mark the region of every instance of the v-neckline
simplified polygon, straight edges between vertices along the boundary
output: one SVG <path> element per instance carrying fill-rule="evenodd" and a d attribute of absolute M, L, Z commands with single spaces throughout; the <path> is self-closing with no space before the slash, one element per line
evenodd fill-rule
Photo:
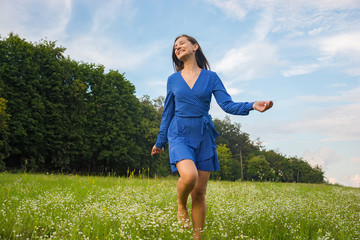
<path fill-rule="evenodd" d="M 193 89 L 200 78 L 201 75 L 203 71 L 203 70 L 202 68 L 197 78 L 192 87 L 189 86 L 189 85 L 184 78 L 181 73 L 182 71 L 181 69 L 180 71 L 180 75 L 186 85 L 187 85 L 190 90 L 194 90 Z"/>

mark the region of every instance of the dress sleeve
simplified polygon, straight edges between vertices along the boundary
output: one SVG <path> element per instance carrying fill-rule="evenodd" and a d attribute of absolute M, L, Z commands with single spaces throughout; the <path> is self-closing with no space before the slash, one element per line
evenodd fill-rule
<path fill-rule="evenodd" d="M 160 129 L 155 146 L 159 148 L 163 148 L 166 144 L 168 140 L 167 136 L 167 132 L 171 121 L 174 116 L 175 112 L 175 103 L 173 91 L 171 90 L 170 83 L 169 79 L 168 78 L 167 87 L 167 94 L 165 100 L 164 106 L 164 110 L 162 114 L 162 118 L 161 122 Z"/>
<path fill-rule="evenodd" d="M 254 102 L 233 102 L 233 101 L 231 97 L 227 92 L 222 82 L 216 73 L 215 72 L 214 77 L 213 93 L 219 106 L 227 113 L 235 115 L 248 115 L 251 110 L 253 110 L 253 106 Z"/>

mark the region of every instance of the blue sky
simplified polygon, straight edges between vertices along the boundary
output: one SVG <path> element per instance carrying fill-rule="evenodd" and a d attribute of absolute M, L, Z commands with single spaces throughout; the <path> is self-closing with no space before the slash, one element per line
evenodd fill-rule
<path fill-rule="evenodd" d="M 360 187 L 360 0 L 318 0 L 314 1 L 256 0 L 128 0 L 106 1 L 82 0 L 1 0 L 0 5 L 0 35 L 6 38 L 11 31 L 32 42 L 45 38 L 65 47 L 67 55 L 76 60 L 104 65 L 107 70 L 114 69 L 123 73 L 136 86 L 136 95 L 140 97 L 146 94 L 153 98 L 164 95 L 167 77 L 173 72 L 171 57 L 172 45 L 175 37 L 184 33 L 194 36 L 199 42 L 213 70 L 217 72 L 235 101 L 274 100 L 274 108 L 265 113 L 253 112 L 247 117 L 231 116 L 232 121 L 241 123 L 243 131 L 249 133 L 252 139 L 260 138 L 267 149 L 274 149 L 288 156 L 302 157 L 313 165 L 318 164 L 322 166 L 329 181 L 355 187 Z M 214 118 L 224 118 L 225 114 L 213 100 L 210 113 Z"/>

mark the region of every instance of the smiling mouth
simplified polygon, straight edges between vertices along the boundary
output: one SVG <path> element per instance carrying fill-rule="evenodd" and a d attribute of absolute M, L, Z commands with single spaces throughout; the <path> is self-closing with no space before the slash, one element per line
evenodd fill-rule
<path fill-rule="evenodd" d="M 185 51 L 183 50 L 179 50 L 178 52 L 178 56 L 179 55 L 183 52 Z"/>

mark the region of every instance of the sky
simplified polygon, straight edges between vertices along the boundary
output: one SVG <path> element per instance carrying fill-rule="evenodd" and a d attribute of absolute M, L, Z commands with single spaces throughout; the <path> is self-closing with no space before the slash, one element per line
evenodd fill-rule
<path fill-rule="evenodd" d="M 252 140 L 259 138 L 267 150 L 274 150 L 288 157 L 301 157 L 313 166 L 320 165 L 325 172 L 328 182 L 360 188 L 360 0 L 354 0 L 215 0 L 101 0 L 0 0 L 0 36 L 5 39 L 11 31 L 28 41 L 35 42 L 46 39 L 66 48 L 65 55 L 77 61 L 104 65 L 106 70 L 117 70 L 136 86 L 136 96 L 148 95 L 152 98 L 166 95 L 166 79 L 174 72 L 171 59 L 171 53 L 174 40 L 178 35 L 187 34 L 197 39 L 213 71 L 217 72 L 235 102 L 249 102 L 259 100 L 274 100 L 273 109 L 263 113 L 252 111 L 249 116 L 239 116 L 229 115 L 232 121 L 240 123 L 243 131 L 249 134 Z M 213 118 L 223 119 L 227 114 L 221 110 L 213 97 L 210 112 Z"/>

